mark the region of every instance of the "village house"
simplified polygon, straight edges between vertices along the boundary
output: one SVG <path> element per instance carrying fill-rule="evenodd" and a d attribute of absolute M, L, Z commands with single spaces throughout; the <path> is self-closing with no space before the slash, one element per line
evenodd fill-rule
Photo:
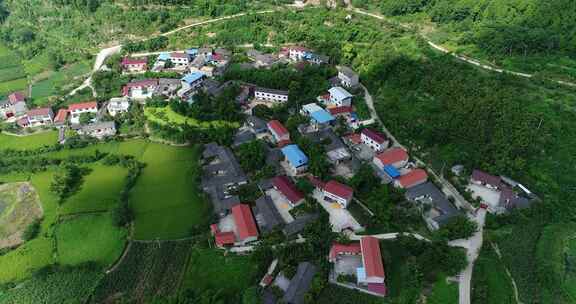
<path fill-rule="evenodd" d="M 376 152 L 382 151 L 388 147 L 389 141 L 386 136 L 382 133 L 369 128 L 366 128 L 361 131 L 361 139 L 362 143 L 368 146 Z"/>
<path fill-rule="evenodd" d="M 304 201 L 304 196 L 287 176 L 277 176 L 272 179 L 272 183 L 274 188 L 284 196 L 288 201 L 291 207 L 295 207 Z"/>
<path fill-rule="evenodd" d="M 338 203 L 341 207 L 346 208 L 352 200 L 354 190 L 350 186 L 346 185 L 334 180 L 332 180 L 327 182 L 324 186 L 323 190 L 324 200 L 330 202 L 334 202 Z"/>
<path fill-rule="evenodd" d="M 264 120 L 260 118 L 255 116 L 250 115 L 246 117 L 246 127 L 247 127 L 255 134 L 262 134 L 266 132 L 267 132 L 268 128 L 267 124 Z"/>
<path fill-rule="evenodd" d="M 370 236 L 361 237 L 360 242 L 348 244 L 333 243 L 331 247 L 328 260 L 335 265 L 331 275 L 331 282 L 337 282 L 337 277 L 341 275 L 353 275 L 356 279 L 356 284 L 352 283 L 344 283 L 358 290 L 373 295 L 382 297 L 386 296 L 387 292 L 384 268 L 380 246 L 378 239 Z"/>
<path fill-rule="evenodd" d="M 397 169 L 403 168 L 407 163 L 409 159 L 409 155 L 408 155 L 407 151 L 402 148 L 394 147 L 376 155 L 373 160 L 374 163 L 378 168 L 383 169 L 384 167 L 389 165 L 394 167 Z"/>
<path fill-rule="evenodd" d="M 235 235 L 233 231 L 221 232 L 217 224 L 212 224 L 211 226 L 210 224 L 211 233 L 215 240 L 215 245 L 220 248 L 223 249 L 230 246 L 234 245 L 236 241 L 236 239 Z"/>
<path fill-rule="evenodd" d="M 119 114 L 126 113 L 128 112 L 130 106 L 130 102 L 128 98 L 126 97 L 118 97 L 120 98 L 114 97 L 116 98 L 111 98 L 106 106 L 106 108 L 109 114 L 113 117 L 114 117 Z"/>
<path fill-rule="evenodd" d="M 298 264 L 297 270 L 295 275 L 291 280 L 282 300 L 282 303 L 291 304 L 302 304 L 306 303 L 305 298 L 306 293 L 310 290 L 311 285 L 315 275 L 317 271 L 316 266 L 308 262 L 303 262 Z"/>
<path fill-rule="evenodd" d="M 329 89 L 329 91 L 330 97 L 327 103 L 328 108 L 329 107 L 334 107 L 351 106 L 352 102 L 353 95 L 352 95 L 347 91 L 341 87 L 333 87 Z"/>
<path fill-rule="evenodd" d="M 66 124 L 68 117 L 68 109 L 59 109 L 54 120 L 54 125 L 57 127 L 62 127 Z"/>
<path fill-rule="evenodd" d="M 188 66 L 190 62 L 190 58 L 188 54 L 183 52 L 171 52 L 170 55 L 169 59 L 172 64 L 177 68 L 187 67 Z"/>
<path fill-rule="evenodd" d="M 428 173 L 423 169 L 414 169 L 396 179 L 395 182 L 395 186 L 404 189 L 408 189 L 415 186 L 425 183 L 428 179 Z"/>
<path fill-rule="evenodd" d="M 309 61 L 309 62 L 317 65 L 328 64 L 330 59 L 328 56 L 317 54 L 312 53 L 308 53 L 306 57 L 306 60 Z"/>
<path fill-rule="evenodd" d="M 6 119 L 13 117 L 17 117 L 25 115 L 28 110 L 26 103 L 26 98 L 23 93 L 19 92 L 15 92 L 10 94 L 6 100 L 0 101 L 0 118 Z"/>
<path fill-rule="evenodd" d="M 239 204 L 232 207 L 232 213 L 237 231 L 238 235 L 238 241 L 243 245 L 258 240 L 259 233 L 252 213 L 250 206 L 246 204 Z"/>
<path fill-rule="evenodd" d="M 44 108 L 38 108 L 32 109 L 27 112 L 26 116 L 18 121 L 18 124 L 23 127 L 35 127 L 51 125 L 53 122 L 54 114 L 51 108 L 46 107 Z"/>
<path fill-rule="evenodd" d="M 429 229 L 433 231 L 438 229 L 454 217 L 459 215 L 460 213 L 446 197 L 447 196 L 431 182 L 428 182 L 412 187 L 406 191 L 405 195 L 407 200 L 419 204 L 419 207 L 422 212 L 422 215 Z"/>
<path fill-rule="evenodd" d="M 121 63 L 121 65 L 123 72 L 130 73 L 141 73 L 146 72 L 147 68 L 147 58 L 139 58 L 123 57 Z"/>
<path fill-rule="evenodd" d="M 72 124 L 79 124 L 81 115 L 85 113 L 93 114 L 95 116 L 98 112 L 98 105 L 96 101 L 95 101 L 90 102 L 76 103 L 68 106 L 68 111 L 70 114 L 70 120 Z"/>
<path fill-rule="evenodd" d="M 500 189 L 501 185 L 501 179 L 499 176 L 495 176 L 478 169 L 473 170 L 473 171 L 470 179 L 472 183 L 483 186 L 490 189 L 495 190 L 496 190 Z"/>
<path fill-rule="evenodd" d="M 139 80 L 130 82 L 125 85 L 122 90 L 122 95 L 136 100 L 144 100 L 152 97 L 154 93 L 158 87 L 159 83 L 158 79 L 146 79 L 144 80 Z"/>
<path fill-rule="evenodd" d="M 282 148 L 281 151 L 288 163 L 291 173 L 295 175 L 300 174 L 306 171 L 308 167 L 308 157 L 304 153 L 298 146 L 294 144 L 290 144 Z"/>
<path fill-rule="evenodd" d="M 258 226 L 262 232 L 271 232 L 275 228 L 284 226 L 285 222 L 274 204 L 273 200 L 268 195 L 263 195 L 256 200 L 256 208 L 257 212 L 256 215 L 256 219 Z"/>
<path fill-rule="evenodd" d="M 98 139 L 102 139 L 106 137 L 113 136 L 116 134 L 116 129 L 114 121 L 107 121 L 105 122 L 97 122 L 82 126 L 78 131 L 79 134 L 88 136 L 93 137 Z"/>
<path fill-rule="evenodd" d="M 282 104 L 287 102 L 288 101 L 289 93 L 288 91 L 279 90 L 263 88 L 262 87 L 258 87 L 254 89 L 254 95 L 257 100 L 263 101 L 270 102 L 274 104 Z"/>
<path fill-rule="evenodd" d="M 279 143 L 290 140 L 290 134 L 288 130 L 284 127 L 280 121 L 276 120 L 273 120 L 268 122 L 267 127 L 270 132 L 272 135 L 275 143 Z"/>
<path fill-rule="evenodd" d="M 328 128 L 323 130 L 306 134 L 306 137 L 310 139 L 314 143 L 323 145 L 325 151 L 329 161 L 333 164 L 338 164 L 344 161 L 351 159 L 351 155 L 346 146 L 340 138 L 336 135 L 332 129 Z"/>
<path fill-rule="evenodd" d="M 178 89 L 177 96 L 183 101 L 187 102 L 192 103 L 193 101 L 192 97 L 197 89 L 201 86 L 203 82 L 206 77 L 206 75 L 200 72 L 193 72 L 184 76 L 181 80 L 181 87 L 179 91 Z"/>
<path fill-rule="evenodd" d="M 231 150 L 229 148 L 212 143 L 205 145 L 202 157 L 203 163 L 202 188 L 210 196 L 214 213 L 218 215 L 222 215 L 228 213 L 233 206 L 240 203 L 239 197 L 231 193 L 240 185 L 244 185 L 248 182 L 247 178 Z"/>
<path fill-rule="evenodd" d="M 158 84 L 158 88 L 155 90 L 154 95 L 157 96 L 163 96 L 167 98 L 171 98 L 175 96 L 177 92 L 181 85 L 181 80 L 179 79 L 167 78 L 159 78 Z"/>
<path fill-rule="evenodd" d="M 211 60 L 211 56 L 213 55 L 213 49 L 209 47 L 198 48 L 198 56 L 202 56 L 202 57 L 206 58 L 207 61 Z"/>
<path fill-rule="evenodd" d="M 329 112 L 314 103 L 310 103 L 303 106 L 301 112 L 304 115 L 310 117 L 310 121 L 314 130 L 320 130 L 330 126 L 335 119 Z"/>
<path fill-rule="evenodd" d="M 344 66 L 340 66 L 342 67 L 338 67 L 338 76 L 337 76 L 341 84 L 342 85 L 346 87 L 351 88 L 355 87 L 359 85 L 359 76 L 353 70 L 348 67 Z"/>
<path fill-rule="evenodd" d="M 308 49 L 303 47 L 297 46 L 293 46 L 285 49 L 285 51 L 287 54 L 290 60 L 295 61 L 300 61 L 304 60 L 307 53 L 308 53 Z"/>

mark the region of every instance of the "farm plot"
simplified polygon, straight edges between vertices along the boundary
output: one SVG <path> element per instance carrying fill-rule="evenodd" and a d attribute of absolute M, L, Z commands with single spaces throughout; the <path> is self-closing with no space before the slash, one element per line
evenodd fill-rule
<path fill-rule="evenodd" d="M 200 171 L 198 164 L 199 151 L 197 147 L 192 148 L 186 147 L 174 147 L 151 143 L 147 147 L 141 159 L 146 165 L 131 194 L 130 201 L 136 213 L 135 228 L 135 239 L 175 239 L 187 236 L 193 226 L 206 224 L 210 214 L 209 205 L 205 200 L 198 189 L 198 175 Z"/>
<path fill-rule="evenodd" d="M 29 303 L 61 303 L 76 304 L 85 303 L 97 285 L 102 275 L 100 270 L 83 267 L 81 268 L 72 268 L 60 269 L 56 272 L 51 273 L 45 276 L 36 276 L 18 285 L 18 287 L 6 290 L 3 295 L 0 289 L 0 304 Z"/>
<path fill-rule="evenodd" d="M 55 131 L 50 131 L 24 136 L 16 136 L 4 134 L 0 133 L 0 150 L 4 149 L 27 150 L 39 148 L 47 146 L 51 146 L 57 143 L 58 133 Z"/>
<path fill-rule="evenodd" d="M 90 68 L 89 64 L 85 62 L 79 62 L 66 67 L 58 71 L 52 71 L 48 73 L 46 78 L 33 84 L 32 89 L 32 96 L 36 105 L 45 105 L 49 99 L 54 96 L 57 95 L 59 90 L 64 88 L 74 81 L 78 77 L 89 72 Z"/>
<path fill-rule="evenodd" d="M 92 298 L 92 303 L 100 303 L 107 302 L 113 299 L 117 301 L 124 300 L 128 302 L 143 303 L 155 296 L 167 296 L 176 294 L 177 290 L 191 247 L 191 241 L 169 241 L 153 242 L 133 242 L 129 251 L 122 261 L 115 270 L 106 275 L 97 288 Z"/>
<path fill-rule="evenodd" d="M 124 186 L 124 178 L 127 176 L 128 169 L 117 166 L 94 165 L 89 167 L 92 169 L 89 175 L 85 176 L 83 184 L 79 192 L 66 200 L 61 207 L 61 214 L 70 214 L 91 212 L 104 211 L 110 210 L 118 204 L 120 194 Z"/>
<path fill-rule="evenodd" d="M 190 257 L 190 261 L 182 284 L 181 291 L 192 290 L 197 294 L 210 290 L 222 293 L 223 298 L 230 299 L 239 299 L 239 297 L 245 289 L 255 284 L 258 279 L 256 277 L 257 265 L 252 262 L 248 256 L 238 256 L 232 255 L 224 256 L 220 250 L 208 249 L 194 248 L 191 253 Z M 202 281 L 197 279 L 202 277 Z M 225 286 L 221 282 L 226 282 Z"/>
<path fill-rule="evenodd" d="M 144 109 L 144 113 L 147 119 L 162 125 L 172 124 L 181 125 L 188 125 L 194 127 L 206 129 L 212 127 L 216 128 L 225 127 L 239 127 L 238 123 L 223 121 L 200 121 L 190 117 L 186 117 L 173 111 L 169 106 L 164 107 L 147 107 Z"/>
<path fill-rule="evenodd" d="M 40 205 L 39 197 L 31 184 L 23 182 L 18 183 L 12 183 L 0 185 L 0 249 L 15 246 L 22 242 L 22 235 L 25 229 L 34 221 L 42 217 L 42 209 Z"/>
<path fill-rule="evenodd" d="M 28 83 L 24 69 L 22 65 L 20 57 L 14 52 L 9 49 L 3 45 L 0 44 L 0 96 L 5 95 L 13 91 L 22 90 L 26 88 Z"/>
<path fill-rule="evenodd" d="M 103 266 L 111 265 L 120 255 L 124 247 L 126 236 L 126 230 L 113 225 L 112 218 L 110 213 L 103 213 L 101 214 L 82 215 L 60 222 L 56 229 L 56 240 L 59 263 L 63 265 L 78 265 L 85 262 L 95 262 Z"/>

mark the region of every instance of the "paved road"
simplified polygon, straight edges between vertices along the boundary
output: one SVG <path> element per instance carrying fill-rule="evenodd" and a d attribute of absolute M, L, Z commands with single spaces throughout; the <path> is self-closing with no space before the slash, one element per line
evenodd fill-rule
<path fill-rule="evenodd" d="M 463 62 L 474 65 L 483 69 L 499 73 L 506 73 L 521 77 L 528 78 L 534 77 L 534 74 L 525 73 L 513 71 L 492 66 L 483 63 L 479 60 L 465 56 L 459 55 L 452 52 L 444 47 L 436 44 L 430 40 L 426 35 L 420 34 L 420 35 L 428 44 L 432 48 L 443 53 L 448 54 L 457 59 Z M 349 10 L 359 14 L 375 18 L 380 20 L 387 21 L 387 19 L 383 16 L 375 14 L 356 8 L 349 8 Z M 547 79 L 558 84 L 564 85 L 572 87 L 576 87 L 576 83 L 569 82 L 555 79 Z M 411 27 L 405 24 L 401 23 L 395 23 L 403 28 L 408 29 L 412 29 Z"/>
<path fill-rule="evenodd" d="M 470 304 L 471 302 L 470 295 L 473 270 L 474 264 L 479 254 L 479 252 L 483 242 L 483 229 L 485 221 L 486 211 L 485 209 L 479 208 L 475 216 L 470 214 L 470 216 L 478 225 L 478 231 L 469 239 L 465 241 L 467 245 L 467 251 L 468 265 L 464 271 L 459 276 L 459 304 Z"/>

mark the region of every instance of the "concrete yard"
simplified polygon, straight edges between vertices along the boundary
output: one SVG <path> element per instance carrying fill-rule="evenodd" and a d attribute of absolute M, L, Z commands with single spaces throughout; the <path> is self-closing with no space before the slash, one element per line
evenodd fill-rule
<path fill-rule="evenodd" d="M 500 191 L 490 189 L 480 185 L 474 184 L 469 184 L 466 189 L 471 191 L 474 198 L 480 197 L 482 201 L 489 205 L 490 207 L 494 208 L 498 207 L 499 203 L 500 195 Z"/>
<path fill-rule="evenodd" d="M 334 270 L 336 274 L 341 275 L 356 275 L 357 268 L 363 267 L 362 261 L 362 257 L 359 255 L 352 256 L 340 256 L 334 265 Z"/>
<path fill-rule="evenodd" d="M 279 212 L 285 223 L 290 223 L 294 221 L 294 220 L 293 216 L 289 212 L 292 208 L 288 202 L 288 200 L 276 190 L 272 188 L 272 189 L 267 190 L 266 193 L 272 200 L 273 201 L 276 208 Z"/>
<path fill-rule="evenodd" d="M 330 221 L 332 228 L 334 232 L 340 232 L 345 229 L 350 229 L 356 232 L 364 230 L 364 229 L 358 222 L 350 213 L 350 212 L 342 207 L 336 203 L 332 203 L 324 201 L 324 196 L 322 192 L 316 189 L 313 193 L 314 199 L 319 202 L 324 209 L 329 213 L 330 217 Z"/>

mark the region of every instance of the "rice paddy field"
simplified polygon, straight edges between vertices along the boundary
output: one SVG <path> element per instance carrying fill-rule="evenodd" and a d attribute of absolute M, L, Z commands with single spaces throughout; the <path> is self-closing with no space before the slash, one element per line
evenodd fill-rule
<path fill-rule="evenodd" d="M 44 132 L 35 134 L 21 137 L 0 133 L 0 150 L 8 148 L 13 149 L 20 150 L 24 150 L 40 148 L 46 146 L 51 146 L 57 143 L 58 135 L 57 131 L 48 131 Z"/>

